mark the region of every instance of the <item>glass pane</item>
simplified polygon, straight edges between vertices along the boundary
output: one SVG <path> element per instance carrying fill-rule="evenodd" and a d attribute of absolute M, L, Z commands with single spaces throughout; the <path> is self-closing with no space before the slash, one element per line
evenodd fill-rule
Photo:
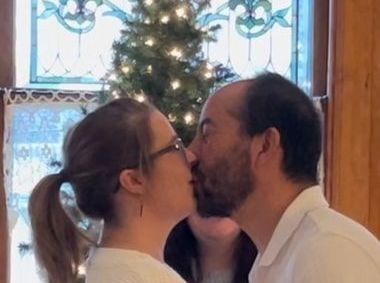
<path fill-rule="evenodd" d="M 30 55 L 30 60 L 25 60 L 25 56 L 17 58 L 17 85 L 36 84 L 51 88 L 51 84 L 60 84 L 52 87 L 65 88 L 67 84 L 74 84 L 74 88 L 84 84 L 88 88 L 95 84 L 98 90 L 101 86 L 100 79 L 111 66 L 112 44 L 119 35 L 123 20 L 132 17 L 131 10 L 134 0 L 91 1 L 73 0 L 62 1 L 56 0 L 32 0 L 17 6 L 17 38 L 16 42 L 17 54 Z M 222 27 L 217 33 L 217 41 L 203 46 L 204 55 L 211 61 L 223 63 L 230 67 L 242 78 L 247 78 L 265 70 L 274 71 L 291 78 L 307 91 L 310 83 L 310 59 L 312 0 L 301 1 L 293 0 L 212 0 L 210 9 L 204 14 L 199 16 L 199 25 L 205 27 L 218 24 Z M 28 41 L 28 31 L 32 40 Z"/>
<path fill-rule="evenodd" d="M 11 236 L 10 283 L 23 283 L 27 277 L 29 282 L 40 282 L 39 273 L 35 263 L 34 257 L 28 246 L 31 242 L 29 220 L 27 209 L 29 194 L 36 183 L 45 175 L 57 171 L 57 167 L 51 166 L 52 161 L 61 161 L 61 148 L 64 135 L 75 123 L 84 117 L 80 105 L 72 103 L 47 103 L 43 104 L 20 104 L 7 106 L 6 111 L 7 142 L 5 146 L 6 158 L 6 180 L 8 196 L 9 226 Z"/>

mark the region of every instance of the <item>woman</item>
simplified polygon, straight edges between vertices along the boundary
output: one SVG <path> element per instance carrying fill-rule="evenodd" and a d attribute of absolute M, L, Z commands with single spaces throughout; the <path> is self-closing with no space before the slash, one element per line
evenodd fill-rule
<path fill-rule="evenodd" d="M 83 238 L 65 213 L 59 200 L 60 188 L 63 183 L 70 183 L 74 191 L 79 209 L 87 216 L 91 218 L 104 220 L 104 230 L 100 245 L 92 251 L 88 263 L 86 282 L 90 283 L 105 282 L 184 282 L 176 273 L 163 263 L 163 248 L 170 230 L 182 219 L 189 215 L 194 209 L 192 186 L 192 178 L 189 163 L 194 161 L 194 156 L 184 148 L 180 140 L 166 118 L 159 111 L 148 105 L 126 98 L 113 101 L 90 114 L 75 127 L 66 138 L 64 146 L 64 167 L 60 173 L 46 176 L 33 190 L 29 203 L 29 210 L 37 259 L 47 273 L 49 282 L 60 283 L 74 282 L 79 266 L 83 260 L 82 249 Z"/>
<path fill-rule="evenodd" d="M 229 218 L 222 218 L 216 217 L 202 218 L 197 214 L 193 214 L 189 218 L 182 221 L 175 227 L 169 236 L 165 249 L 165 261 L 185 279 L 188 283 L 248 283 L 248 275 L 257 253 L 256 247 L 254 245 L 245 233 L 241 231 L 237 224 Z"/>

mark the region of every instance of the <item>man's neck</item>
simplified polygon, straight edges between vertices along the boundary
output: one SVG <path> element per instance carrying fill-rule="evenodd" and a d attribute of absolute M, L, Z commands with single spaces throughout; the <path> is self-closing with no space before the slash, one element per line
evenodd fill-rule
<path fill-rule="evenodd" d="M 271 188 L 267 188 L 261 191 L 259 187 L 255 190 L 235 215 L 235 219 L 252 240 L 255 244 L 260 254 L 263 254 L 268 245 L 277 226 L 281 218 L 286 210 L 297 197 L 300 193 L 305 186 L 302 186 L 289 183 L 288 184 L 276 185 Z"/>

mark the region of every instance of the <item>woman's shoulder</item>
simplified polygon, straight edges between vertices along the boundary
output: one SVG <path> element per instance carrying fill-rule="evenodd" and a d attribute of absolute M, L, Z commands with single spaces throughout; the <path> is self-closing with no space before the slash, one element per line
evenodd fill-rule
<path fill-rule="evenodd" d="M 146 254 L 131 250 L 101 248 L 98 249 L 90 256 L 87 267 L 87 278 L 86 282 L 90 283 L 111 282 L 133 283 L 137 282 L 144 283 L 186 283 L 183 279 L 167 265 Z"/>

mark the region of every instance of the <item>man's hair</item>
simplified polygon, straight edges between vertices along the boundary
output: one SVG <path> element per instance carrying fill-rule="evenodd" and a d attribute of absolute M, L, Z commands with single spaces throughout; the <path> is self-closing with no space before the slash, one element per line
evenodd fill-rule
<path fill-rule="evenodd" d="M 317 182 L 318 168 L 318 164 L 321 153 L 321 123 L 319 114 L 310 98 L 298 87 L 293 83 L 277 74 L 271 73 L 264 73 L 249 81 L 249 85 L 246 97 L 246 103 L 243 110 L 243 126 L 248 135 L 252 137 L 263 132 L 269 128 L 274 127 L 279 131 L 282 146 L 284 154 L 282 166 L 284 173 L 292 180 L 296 182 Z"/>

